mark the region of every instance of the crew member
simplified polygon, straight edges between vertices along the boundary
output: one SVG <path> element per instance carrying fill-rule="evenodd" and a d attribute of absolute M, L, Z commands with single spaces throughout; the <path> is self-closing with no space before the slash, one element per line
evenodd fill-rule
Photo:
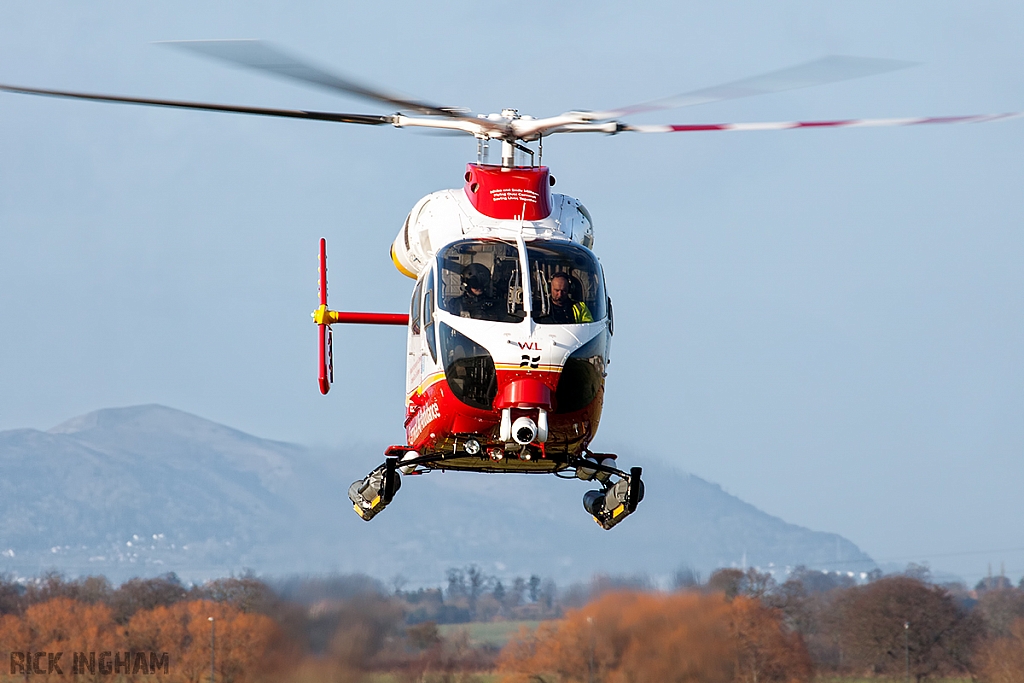
<path fill-rule="evenodd" d="M 495 300 L 487 294 L 491 279 L 491 275 L 487 267 L 479 263 L 471 263 L 464 267 L 461 274 L 462 294 L 449 301 L 448 310 L 453 313 L 464 317 L 493 320 L 496 312 Z"/>
<path fill-rule="evenodd" d="M 550 278 L 550 296 L 551 308 L 548 315 L 539 322 L 554 324 L 562 324 L 585 323 L 593 322 L 593 316 L 584 302 L 573 302 L 570 290 L 571 281 L 568 275 L 562 272 L 557 272 Z"/>

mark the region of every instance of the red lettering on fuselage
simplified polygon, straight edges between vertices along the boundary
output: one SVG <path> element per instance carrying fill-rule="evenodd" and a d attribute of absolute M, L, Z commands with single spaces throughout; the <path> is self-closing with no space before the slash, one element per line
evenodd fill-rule
<path fill-rule="evenodd" d="M 538 342 L 517 342 L 521 350 L 532 350 L 539 351 L 540 349 Z"/>
<path fill-rule="evenodd" d="M 437 403 L 431 403 L 417 412 L 411 424 L 408 429 L 408 432 L 411 437 L 410 441 L 415 441 L 427 426 L 429 424 L 441 416 L 440 408 Z"/>

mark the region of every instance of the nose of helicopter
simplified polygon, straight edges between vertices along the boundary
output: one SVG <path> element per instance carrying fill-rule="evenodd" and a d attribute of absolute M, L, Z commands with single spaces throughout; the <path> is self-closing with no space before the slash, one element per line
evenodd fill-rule
<path fill-rule="evenodd" d="M 531 378 L 520 378 L 506 384 L 495 400 L 494 404 L 497 409 L 512 408 L 542 408 L 549 411 L 552 406 L 552 391 L 542 380 Z"/>

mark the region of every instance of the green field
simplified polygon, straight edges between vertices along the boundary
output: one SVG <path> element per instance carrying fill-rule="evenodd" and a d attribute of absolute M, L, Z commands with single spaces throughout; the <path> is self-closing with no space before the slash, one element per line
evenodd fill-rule
<path fill-rule="evenodd" d="M 470 645 L 475 646 L 489 645 L 501 648 L 524 627 L 532 631 L 542 622 L 538 621 L 502 621 L 500 622 L 476 622 L 461 624 L 447 624 L 439 625 L 438 629 L 442 637 L 449 639 L 456 637 L 461 632 L 465 632 Z"/>

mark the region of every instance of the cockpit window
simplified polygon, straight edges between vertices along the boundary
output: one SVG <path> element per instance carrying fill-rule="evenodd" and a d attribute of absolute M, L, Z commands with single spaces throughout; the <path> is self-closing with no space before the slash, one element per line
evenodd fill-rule
<path fill-rule="evenodd" d="M 420 315 L 422 295 L 422 279 L 417 282 L 414 290 L 411 302 L 410 319 L 410 328 L 413 335 L 420 335 Z"/>
<path fill-rule="evenodd" d="M 454 243 L 444 250 L 440 258 L 440 293 L 439 302 L 444 310 L 459 316 L 499 322 L 520 322 L 525 318 L 518 252 L 516 245 L 494 240 L 473 240 Z"/>
<path fill-rule="evenodd" d="M 434 273 L 431 269 L 426 278 L 424 288 L 424 299 L 422 311 L 423 316 L 422 320 L 423 326 L 423 330 L 432 359 L 436 362 L 437 356 L 436 343 L 434 325 Z"/>
<path fill-rule="evenodd" d="M 602 271 L 595 257 L 590 251 L 575 244 L 546 242 L 527 244 L 530 273 L 533 316 L 536 322 L 542 324 L 569 324 L 586 323 L 601 320 L 606 316 L 607 299 L 604 292 Z"/>

